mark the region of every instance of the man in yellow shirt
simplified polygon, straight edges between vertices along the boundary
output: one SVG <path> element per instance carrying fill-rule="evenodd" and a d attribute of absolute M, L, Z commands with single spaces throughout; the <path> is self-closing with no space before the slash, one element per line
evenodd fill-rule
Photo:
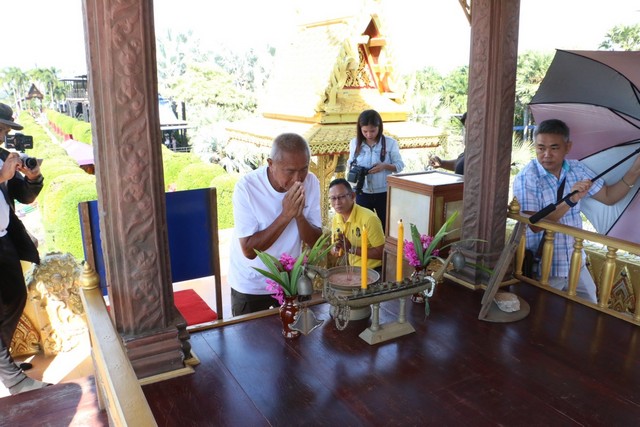
<path fill-rule="evenodd" d="M 361 232 L 366 226 L 368 237 L 367 267 L 380 272 L 382 264 L 382 257 L 385 239 L 382 224 L 376 213 L 355 203 L 356 194 L 347 180 L 340 178 L 332 181 L 329 186 L 329 200 L 336 213 L 332 221 L 332 236 L 334 236 L 334 245 L 331 254 L 340 257 L 348 253 L 348 264 L 354 266 L 361 266 Z"/>

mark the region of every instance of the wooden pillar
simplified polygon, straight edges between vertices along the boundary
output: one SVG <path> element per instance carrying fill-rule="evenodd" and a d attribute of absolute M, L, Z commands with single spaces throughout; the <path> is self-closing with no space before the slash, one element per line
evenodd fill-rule
<path fill-rule="evenodd" d="M 91 118 L 96 165 L 101 235 L 106 267 L 106 278 L 110 287 L 111 314 L 117 330 L 122 337 L 134 369 L 139 378 L 183 368 L 183 351 L 189 344 L 183 319 L 175 309 L 171 282 L 161 148 L 162 141 L 159 121 L 153 7 L 153 0 L 83 0 L 89 74 L 88 79 L 92 113 Z"/>
<path fill-rule="evenodd" d="M 463 252 L 469 262 L 493 268 L 505 244 L 505 228 L 508 202 L 516 73 L 520 0 L 473 0 L 471 12 L 471 46 L 469 75 L 468 112 L 466 123 L 464 210 L 462 238 L 479 238 L 487 241 L 465 245 Z M 465 280 L 474 284 L 487 283 L 486 273 L 479 269 L 471 267 L 460 274 Z"/>

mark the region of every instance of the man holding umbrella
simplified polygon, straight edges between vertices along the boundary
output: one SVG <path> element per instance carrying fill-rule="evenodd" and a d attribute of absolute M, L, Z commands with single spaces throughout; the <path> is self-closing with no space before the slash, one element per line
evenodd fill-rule
<path fill-rule="evenodd" d="M 577 160 L 565 159 L 572 146 L 568 127 L 562 120 L 552 119 L 541 122 L 534 132 L 536 156 L 515 178 L 512 191 L 520 204 L 523 212 L 532 214 L 538 212 L 551 204 L 556 204 L 554 209 L 545 218 L 552 221 L 582 229 L 582 219 L 580 215 L 580 200 L 586 197 L 590 197 L 606 205 L 613 205 L 627 195 L 640 176 L 640 156 L 637 157 L 630 168 L 617 183 L 605 185 L 604 180 L 599 178 L 592 181 L 596 174 Z M 557 233 L 555 237 L 550 279 L 550 285 L 559 290 L 567 290 L 570 262 L 573 249 L 573 236 Z M 585 256 L 583 252 L 583 263 L 578 280 L 577 295 L 593 303 L 597 303 L 596 286 L 584 263 Z M 531 226 L 527 229 L 526 242 L 527 248 L 537 255 L 543 237 L 542 228 Z M 565 197 L 574 192 L 570 198 Z"/>

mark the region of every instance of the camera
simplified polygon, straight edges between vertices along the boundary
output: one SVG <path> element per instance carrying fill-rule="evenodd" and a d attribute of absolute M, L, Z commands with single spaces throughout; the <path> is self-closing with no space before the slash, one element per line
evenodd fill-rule
<path fill-rule="evenodd" d="M 29 157 L 24 153 L 19 153 L 23 166 L 29 169 L 34 169 L 38 164 L 37 158 Z M 0 160 L 5 161 L 11 152 L 0 147 Z"/>
<path fill-rule="evenodd" d="M 29 135 L 25 135 L 21 133 L 17 133 L 12 135 L 7 135 L 5 138 L 5 147 L 9 149 L 14 149 L 17 151 L 23 152 L 27 149 L 33 149 L 33 137 Z"/>
<path fill-rule="evenodd" d="M 356 165 L 352 165 L 347 175 L 347 181 L 351 182 L 356 184 L 355 190 L 356 194 L 361 194 L 364 183 L 367 175 L 370 169 L 365 167 Z"/>

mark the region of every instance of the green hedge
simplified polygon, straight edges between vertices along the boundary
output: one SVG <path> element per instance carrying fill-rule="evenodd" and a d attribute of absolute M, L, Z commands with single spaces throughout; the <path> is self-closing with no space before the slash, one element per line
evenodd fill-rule
<path fill-rule="evenodd" d="M 175 182 L 178 191 L 210 187 L 212 179 L 227 173 L 221 166 L 208 163 L 199 162 L 187 165 L 183 168 L 181 170 Z"/>
<path fill-rule="evenodd" d="M 233 215 L 232 196 L 236 183 L 241 175 L 235 174 L 225 174 L 216 177 L 211 181 L 210 186 L 216 188 L 217 200 L 218 224 L 218 228 L 221 229 L 233 228 L 234 224 Z"/>
<path fill-rule="evenodd" d="M 91 124 L 87 122 L 75 120 L 78 122 L 73 126 L 72 133 L 74 140 L 86 143 L 92 146 L 92 135 Z"/>
<path fill-rule="evenodd" d="M 181 174 L 183 169 L 190 164 L 201 163 L 201 160 L 196 156 L 190 153 L 175 153 L 163 145 L 162 149 L 163 166 L 165 189 L 168 189 L 169 186 L 176 183 Z"/>
<path fill-rule="evenodd" d="M 54 179 L 47 192 L 44 196 L 44 208 L 41 212 L 45 231 L 45 246 L 47 252 L 69 252 L 79 260 L 84 259 L 78 211 L 78 203 L 97 199 L 97 194 L 95 177 L 86 173 L 82 175 L 78 174 L 63 175 Z"/>
<path fill-rule="evenodd" d="M 92 136 L 90 123 L 79 120 L 53 110 L 46 110 L 46 118 L 57 126 L 66 134 L 72 135 L 75 140 L 81 141 L 92 145 Z"/>
<path fill-rule="evenodd" d="M 85 173 L 57 142 L 52 141 L 48 133 L 27 113 L 22 113 L 18 121 L 25 126 L 24 133 L 34 137 L 34 149 L 26 151 L 30 156 L 44 159 L 41 170 L 45 178 L 44 187 L 38 198 L 38 202 L 44 227 L 45 241 L 40 249 L 41 253 L 52 252 L 68 252 L 78 259 L 84 259 L 77 206 L 79 202 L 97 199 L 96 177 Z M 196 156 L 190 153 L 175 153 L 162 145 L 163 168 L 165 179 L 165 188 L 172 184 L 178 190 L 184 190 L 213 187 L 217 188 L 218 208 L 218 228 L 223 229 L 233 227 L 232 193 L 239 175 L 226 173 L 221 166 L 203 162 Z M 80 140 L 83 133 L 90 134 L 90 124 L 79 121 L 54 111 L 47 111 L 47 117 L 66 132 L 73 133 L 75 139 Z M 70 126 L 75 122 L 71 130 L 62 126 L 62 122 Z"/>

